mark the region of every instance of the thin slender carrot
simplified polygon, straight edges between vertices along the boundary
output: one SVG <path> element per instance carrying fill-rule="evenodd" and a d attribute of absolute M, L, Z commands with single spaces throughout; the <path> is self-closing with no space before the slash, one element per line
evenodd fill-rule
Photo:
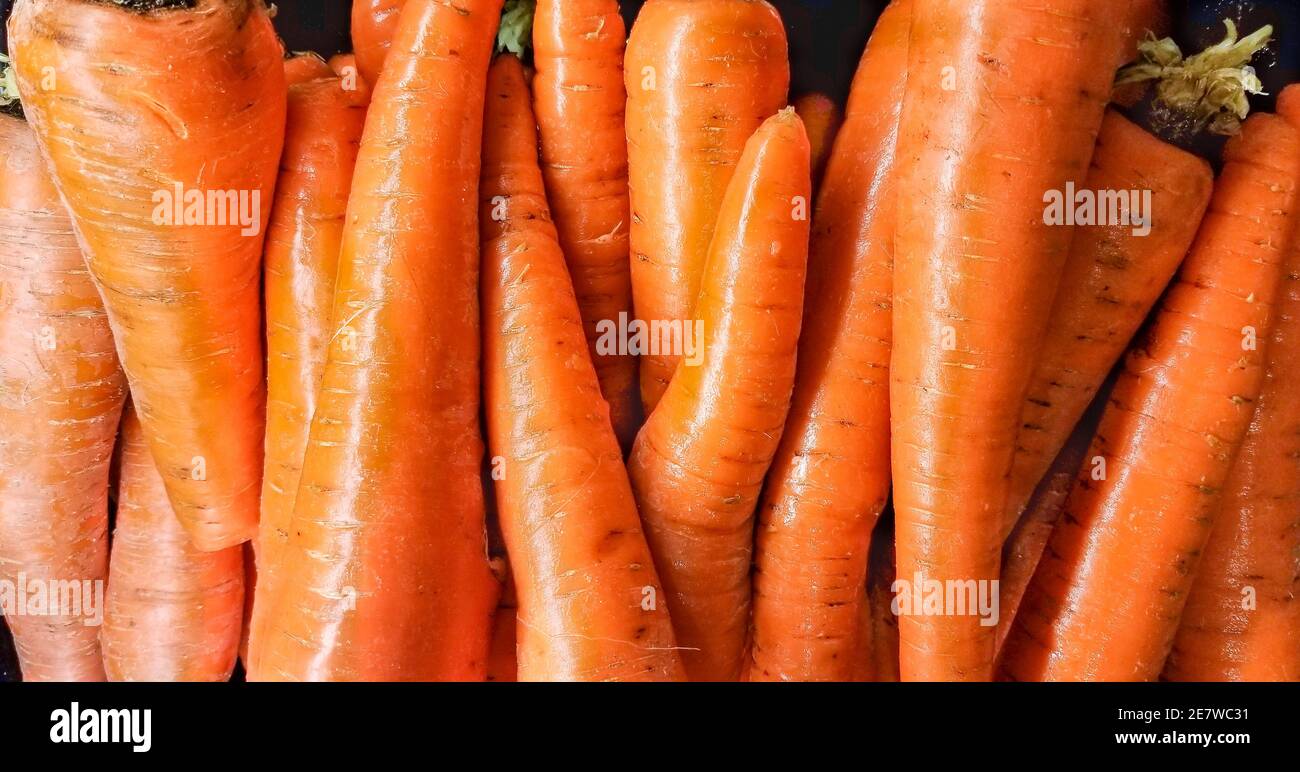
<path fill-rule="evenodd" d="M 1300 238 L 1293 236 L 1285 263 L 1261 394 L 1245 439 L 1227 483 L 1222 504 L 1185 607 L 1179 630 L 1163 677 L 1169 680 L 1300 681 L 1300 536 L 1300 407 L 1293 396 L 1300 378 Z M 1294 126 L 1300 125 L 1300 87 L 1290 86 L 1279 95 L 1278 112 Z"/>
<path fill-rule="evenodd" d="M 287 543 L 311 421 L 317 402 L 329 339 L 334 334 L 331 313 L 349 193 L 366 115 L 366 92 L 359 88 L 347 89 L 345 81 L 322 63 L 325 71 L 289 87 L 285 145 L 280 166 L 281 172 L 268 231 L 264 261 L 264 301 L 267 336 L 267 414 L 261 514 L 257 544 L 258 600 L 249 634 L 258 636 L 276 602 L 282 553 Z"/>
<path fill-rule="evenodd" d="M 357 65 L 364 81 L 371 84 L 377 83 L 396 32 L 401 12 L 407 0 L 353 0 L 351 18 L 351 36 Z"/>
<path fill-rule="evenodd" d="M 88 274 L 67 213 L 44 166 L 32 130 L 19 118 L 0 114 L 0 330 L 0 499 L 0 579 L 12 590 L 0 605 L 12 633 L 25 681 L 92 681 L 105 679 L 97 633 L 108 561 L 107 515 L 109 474 L 113 443 L 126 391 L 102 303 Z M 72 589 L 71 606 L 38 604 L 57 584 Z"/>
<path fill-rule="evenodd" d="M 692 309 L 699 296 L 704 266 L 720 205 L 745 143 L 762 121 L 786 104 L 789 70 L 785 29 L 777 12 L 765 0 L 650 0 L 640 9 L 628 42 L 625 65 L 627 94 L 626 123 L 631 208 L 631 277 L 634 309 L 642 323 L 665 325 L 693 319 Z M 655 344 L 640 360 L 640 393 L 647 416 L 667 388 L 681 357 L 652 334 Z"/>
<path fill-rule="evenodd" d="M 694 680 L 734 680 L 741 674 L 749 612 L 753 517 L 762 481 L 779 443 L 790 402 L 801 321 L 808 245 L 809 152 L 805 130 L 792 108 L 768 119 L 747 143 L 722 203 L 696 309 L 703 340 L 700 363 L 684 360 L 664 397 L 638 436 L 628 463 L 632 481 L 690 678 Z"/>
<path fill-rule="evenodd" d="M 1233 462 L 1257 402 L 1263 378 L 1263 346 L 1267 341 L 1284 251 L 1295 229 L 1297 188 L 1300 177 L 1300 133 L 1277 115 L 1253 115 L 1225 150 L 1225 163 L 1197 240 L 1160 307 L 1148 334 L 1130 351 L 1086 460 L 1005 645 L 1003 669 L 1014 680 L 1150 680 L 1159 674 L 1170 647 Z"/>
<path fill-rule="evenodd" d="M 350 196 L 334 300 L 332 334 L 281 569 L 282 591 L 270 611 L 272 621 L 252 652 L 254 680 L 482 680 L 485 674 L 491 619 L 499 589 L 486 560 L 484 503 L 480 481 L 478 263 L 477 194 L 486 72 L 501 8 L 501 0 L 465 0 L 454 6 L 438 0 L 408 0 L 367 118 Z"/>
<path fill-rule="evenodd" d="M 213 551 L 248 540 L 256 533 L 262 457 L 264 394 L 259 293 L 261 247 L 274 186 L 285 116 L 285 83 L 281 48 L 262 0 L 196 0 L 186 3 L 120 5 L 79 0 L 19 0 L 8 23 L 17 76 L 26 109 L 78 231 L 90 271 L 100 289 L 145 434 L 178 516 L 198 548 Z"/>
<path fill-rule="evenodd" d="M 1100 125 L 1120 41 L 1119 29 L 1108 21 L 1127 8 L 1127 0 L 1046 0 L 1031 7 L 1009 0 L 929 0 L 915 6 L 908 70 L 931 75 L 909 79 L 898 139 L 898 162 L 906 171 L 900 182 L 894 280 L 894 342 L 891 366 L 892 459 L 899 578 L 918 591 L 930 581 L 989 594 L 999 575 L 1000 527 L 1019 415 L 1070 239 L 1070 229 L 1044 223 L 1044 193 L 1083 177 Z M 901 671 L 903 680 L 987 680 L 993 671 L 994 631 L 987 617 L 965 604 L 941 614 L 909 613 L 900 617 Z"/>
<path fill-rule="evenodd" d="M 818 189 L 837 134 L 840 130 L 844 116 L 837 103 L 826 95 L 816 92 L 808 92 L 796 98 L 792 103 L 807 128 L 810 140 L 812 177 L 815 193 Z M 877 21 L 876 29 L 880 26 Z"/>
<path fill-rule="evenodd" d="M 519 58 L 499 56 L 489 72 L 480 206 L 483 258 L 484 389 L 490 451 L 505 471 L 495 483 L 500 520 L 518 599 L 518 680 L 676 680 L 684 677 L 671 624 L 619 448 L 584 339 L 582 318 L 548 208 L 537 150 L 537 131 Z"/>
<path fill-rule="evenodd" d="M 1015 452 L 1003 536 L 1010 532 L 1040 480 L 1166 286 L 1191 245 L 1210 198 L 1214 178 L 1207 162 L 1162 140 L 1113 111 L 1107 111 L 1083 190 L 1096 197 L 1098 215 L 1110 208 L 1108 222 L 1076 228 L 1038 362 L 1024 404 Z M 1143 208 L 1140 195 L 1129 197 L 1129 191 L 1150 191 L 1150 202 Z M 1131 220 L 1139 216 L 1151 216 L 1150 224 L 1141 226 Z M 1113 193 L 1124 195 L 1123 203 L 1112 197 L 1109 205 L 1102 196 Z M 1121 210 L 1128 212 L 1130 223 L 1117 217 Z"/>
<path fill-rule="evenodd" d="M 243 544 L 212 552 L 201 552 L 192 545 L 173 512 L 160 476 L 147 449 L 135 411 L 128 410 L 122 422 L 119 449 L 120 482 L 102 637 L 105 668 L 110 681 L 228 681 L 233 670 L 240 636 L 244 591 Z"/>
<path fill-rule="evenodd" d="M 630 214 L 627 183 L 627 150 L 624 126 L 626 95 L 623 79 L 624 26 L 616 0 L 539 0 L 533 25 L 533 43 L 536 74 L 532 85 L 541 143 L 542 170 L 554 219 L 578 301 L 590 351 L 620 444 L 629 448 L 641 421 L 635 356 L 599 344 L 603 333 L 607 344 L 621 317 L 631 315 L 631 289 L 629 273 L 629 242 Z"/>
<path fill-rule="evenodd" d="M 759 509 L 755 548 L 752 680 L 862 680 L 867 677 L 869 632 L 861 623 L 867 601 L 866 582 L 871 532 L 889 496 L 889 380 L 895 187 L 894 151 L 906 71 L 912 0 L 895 0 L 882 14 L 859 65 L 851 91 L 845 124 L 837 139 L 813 217 L 809 256 L 808 303 L 800 344 L 797 378 L 790 414 Z"/>

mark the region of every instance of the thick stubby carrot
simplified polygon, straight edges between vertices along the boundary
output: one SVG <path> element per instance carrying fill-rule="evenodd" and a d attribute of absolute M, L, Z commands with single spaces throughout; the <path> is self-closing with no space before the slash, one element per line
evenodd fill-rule
<path fill-rule="evenodd" d="M 1207 162 L 1166 142 L 1111 110 L 1106 114 L 1083 189 L 1097 194 L 1099 209 L 1112 209 L 1107 223 L 1076 227 L 1041 351 L 1024 404 L 1014 458 L 1003 536 L 1010 532 L 1038 484 L 1105 379 L 1164 290 L 1191 245 L 1212 193 L 1213 174 Z M 1129 191 L 1151 191 L 1149 212 L 1128 208 Z M 1115 221 L 1121 206 L 1133 216 L 1150 216 L 1149 227 Z M 1126 204 L 1110 206 L 1099 198 L 1108 191 L 1124 194 Z"/>
<path fill-rule="evenodd" d="M 264 253 L 264 289 L 267 343 L 267 414 L 261 514 L 257 543 L 258 597 L 252 629 L 262 626 L 275 604 L 281 553 L 289 539 L 289 531 L 312 417 L 315 411 L 328 342 L 334 333 L 331 314 L 348 198 L 366 113 L 366 93 L 360 88 L 345 89 L 345 81 L 322 63 L 325 72 L 289 87 L 285 145 L 280 166 L 281 170 Z"/>
<path fill-rule="evenodd" d="M 1195 243 L 1148 331 L 1128 356 L 1083 467 L 1005 644 L 1004 675 L 1015 680 L 1148 680 L 1157 677 L 1168 654 L 1233 461 L 1253 413 L 1262 384 L 1263 362 L 1284 251 L 1294 231 L 1300 161 L 1300 133 L 1276 115 L 1253 115 L 1225 149 L 1225 164 Z"/>
<path fill-rule="evenodd" d="M 351 16 L 351 38 L 358 68 L 363 79 L 370 84 L 376 83 L 382 70 L 397 28 L 401 12 L 407 0 L 353 0 Z"/>
<path fill-rule="evenodd" d="M 795 99 L 792 104 L 804 122 L 809 135 L 812 179 L 815 193 L 819 190 L 821 179 L 832 150 L 833 144 L 845 117 L 836 102 L 824 94 L 809 91 Z"/>
<path fill-rule="evenodd" d="M 201 552 L 192 545 L 174 514 L 133 410 L 122 421 L 119 449 L 119 492 L 102 637 L 104 662 L 109 681 L 228 681 L 233 670 L 240 636 L 244 591 L 243 544 L 212 552 Z"/>
<path fill-rule="evenodd" d="M 694 680 L 734 680 L 741 674 L 749 612 L 753 517 L 761 485 L 780 440 L 790 403 L 802 313 L 808 246 L 809 152 L 805 130 L 793 109 L 786 109 L 764 122 L 747 144 L 722 202 L 696 309 L 702 331 L 702 359 L 697 364 L 684 360 L 663 399 L 638 436 L 628 464 L 633 484 L 689 676 Z"/>
<path fill-rule="evenodd" d="M 889 381 L 895 188 L 894 153 L 906 68 L 912 0 L 895 0 L 882 14 L 859 65 L 851 92 L 845 124 L 836 142 L 812 220 L 807 296 L 815 300 L 806 307 L 792 408 L 759 508 L 755 548 L 752 680 L 865 680 L 869 630 L 860 623 L 866 602 L 866 580 L 871 532 L 889 496 Z"/>
<path fill-rule="evenodd" d="M 668 324 L 699 317 L 692 312 L 700 293 L 703 271 L 722 198 L 747 140 L 763 120 L 786 104 L 789 76 L 786 33 L 779 15 L 765 0 L 649 0 L 640 10 L 628 41 L 625 65 L 627 95 L 626 120 L 631 208 L 631 281 L 636 317 L 646 323 Z M 640 392 L 647 416 L 662 396 L 681 356 L 661 343 L 640 358 Z"/>
<path fill-rule="evenodd" d="M 262 243 L 273 194 L 285 118 L 285 83 L 281 48 L 262 0 L 198 0 L 192 5 L 145 11 L 85 0 L 19 0 L 8 25 L 23 103 L 75 223 L 91 274 L 100 289 L 145 434 L 178 516 L 198 548 L 213 551 L 248 540 L 256 533 L 262 460 L 264 394 L 259 287 Z"/>
<path fill-rule="evenodd" d="M 69 217 L 46 170 L 31 129 L 18 118 L 0 114 L 0 330 L 0 493 L 0 580 L 30 598 L 21 608 L 2 608 L 13 637 L 25 681 L 92 681 L 105 679 L 98 637 L 108 559 L 107 517 L 109 474 L 114 440 L 126 390 L 102 302 L 88 274 Z M 33 607 L 36 592 L 58 591 L 51 583 L 68 588 L 70 607 Z"/>
<path fill-rule="evenodd" d="M 641 525 L 618 443 L 583 334 L 583 322 L 549 210 L 538 155 L 537 131 L 522 67 L 517 56 L 500 56 L 489 70 L 480 199 L 485 406 L 490 452 L 504 471 L 495 484 L 498 511 L 518 601 L 518 679 L 524 681 L 680 680 L 684 675 L 662 591 Z"/>
<path fill-rule="evenodd" d="M 629 448 L 642 418 L 636 379 L 636 357 L 620 351 L 607 328 L 618 329 L 621 315 L 631 316 L 631 289 L 629 273 L 629 244 L 630 214 L 627 183 L 627 151 L 624 122 L 626 95 L 623 79 L 624 26 L 616 0 L 539 0 L 534 18 L 533 44 L 536 73 L 532 83 L 546 192 L 580 307 L 590 353 L 622 447 Z M 597 345 L 603 334 L 612 349 Z"/>
<path fill-rule="evenodd" d="M 1300 237 L 1293 235 L 1284 268 L 1259 402 L 1225 489 L 1222 503 L 1191 590 L 1163 677 L 1169 680 L 1220 681 L 1300 681 L 1300 405 L 1295 398 L 1296 383 L 1300 383 Z M 1278 96 L 1278 112 L 1294 126 L 1300 125 L 1300 87 L 1290 86 Z"/>
<path fill-rule="evenodd" d="M 1083 178 L 1101 122 L 1121 35 L 1109 20 L 1128 8 L 1127 0 L 1048 0 L 1030 7 L 1010 0 L 927 0 L 914 8 L 908 72 L 930 74 L 909 79 L 898 139 L 899 195 L 895 249 L 893 344 L 891 367 L 892 458 L 899 581 L 954 583 L 983 590 L 999 577 L 1001 521 L 1019 416 L 1070 238 L 1070 228 L 1044 223 L 1044 193 Z M 984 680 L 991 677 L 995 633 L 987 618 L 965 605 L 965 613 L 909 614 L 900 617 L 901 671 L 903 680 Z"/>
<path fill-rule="evenodd" d="M 479 427 L 478 186 L 485 81 L 501 0 L 468 0 L 453 7 L 440 0 L 409 0 L 369 110 L 350 195 L 334 299 L 333 328 L 280 573 L 282 586 L 252 658 L 254 680 L 479 680 L 484 679 L 490 626 L 498 589 L 486 559 L 484 508 L 480 475 L 483 447 Z"/>

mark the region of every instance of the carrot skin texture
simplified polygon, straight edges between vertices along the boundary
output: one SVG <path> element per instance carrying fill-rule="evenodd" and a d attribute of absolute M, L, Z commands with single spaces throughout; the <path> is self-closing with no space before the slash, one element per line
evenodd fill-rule
<path fill-rule="evenodd" d="M 362 77 L 368 83 L 376 83 L 384 65 L 396 32 L 401 12 L 407 0 L 353 0 L 350 29 L 356 63 Z"/>
<path fill-rule="evenodd" d="M 1145 337 L 1134 346 L 1117 381 L 1094 442 L 1006 642 L 1003 667 L 1005 677 L 1016 680 L 1151 680 L 1158 676 L 1168 654 L 1230 470 L 1254 410 L 1262 384 L 1263 360 L 1285 249 L 1294 230 L 1297 182 L 1300 177 L 1300 133 L 1276 115 L 1254 114 L 1225 149 L 1225 164 L 1195 243 Z M 1262 345 L 1250 348 L 1246 328 L 1255 330 Z"/>
<path fill-rule="evenodd" d="M 120 433 L 119 492 L 102 637 L 105 668 L 110 681 L 228 681 L 234 668 L 240 636 L 244 591 L 243 544 L 210 553 L 197 550 L 191 543 L 173 512 L 133 411 L 127 411 Z"/>
<path fill-rule="evenodd" d="M 1300 681 L 1300 474 L 1300 410 L 1294 397 L 1295 385 L 1300 382 L 1300 238 L 1294 233 L 1285 263 L 1260 399 L 1224 491 L 1223 501 L 1184 610 L 1177 636 L 1162 677 L 1174 681 Z M 1279 95 L 1278 111 L 1293 127 L 1300 126 L 1300 88 L 1291 85 Z M 1247 606 L 1247 588 L 1252 588 L 1254 604 Z"/>
<path fill-rule="evenodd" d="M 1151 190 L 1150 232 L 1137 234 L 1133 225 L 1113 224 L 1076 227 L 1041 351 L 1024 404 L 1014 458 L 1004 534 L 1009 533 L 1041 479 L 1105 379 L 1164 290 L 1191 245 L 1212 193 L 1213 174 L 1207 162 L 1161 140 L 1112 110 L 1107 112 L 1083 189 L 1090 191 Z"/>
<path fill-rule="evenodd" d="M 914 7 L 908 71 L 934 75 L 909 79 L 898 139 L 899 192 L 895 249 L 893 348 L 891 363 L 892 460 L 899 580 L 993 582 L 999 575 L 1001 522 L 1019 414 L 1069 242 L 1070 229 L 1043 223 L 1044 193 L 1082 178 L 1101 122 L 1119 44 L 1119 32 L 1105 21 L 1128 1 L 1052 0 L 1029 9 L 1011 0 L 925 0 Z M 977 614 L 908 614 L 900 616 L 900 665 L 902 680 L 988 680 L 992 674 L 995 629 Z"/>
<path fill-rule="evenodd" d="M 620 445 L 629 448 L 641 421 L 636 357 L 597 347 L 603 331 L 611 324 L 616 330 L 621 313 L 631 315 L 629 252 L 630 213 L 627 184 L 627 151 L 624 123 L 626 95 L 623 79 L 625 29 L 616 0 L 542 0 L 537 3 L 533 26 L 534 76 L 532 87 L 541 145 L 542 171 L 555 224 L 578 300 L 590 352 Z"/>
<path fill-rule="evenodd" d="M 486 413 L 491 454 L 502 460 L 504 476 L 495 483 L 499 515 L 518 602 L 518 679 L 524 681 L 682 680 L 683 673 L 665 603 L 643 603 L 663 594 L 641 526 L 622 456 L 589 354 L 578 304 L 549 212 L 537 150 L 537 132 L 522 65 L 514 55 L 499 56 L 489 72 L 479 216 L 483 242 L 482 290 Z"/>
<path fill-rule="evenodd" d="M 869 628 L 861 624 L 867 600 L 866 583 L 871 533 L 890 493 L 889 382 L 895 189 L 894 152 L 904 85 L 912 0 L 896 0 L 883 12 L 856 72 L 844 126 L 838 137 L 812 219 L 807 297 L 817 299 L 806 306 L 791 410 L 758 511 L 755 551 L 751 680 L 864 680 L 869 674 Z"/>
<path fill-rule="evenodd" d="M 784 27 L 777 12 L 765 0 L 650 0 L 640 10 L 627 45 L 625 68 L 627 96 L 626 119 L 631 217 L 631 283 L 636 317 L 646 323 L 699 318 L 691 313 L 699 295 L 703 270 L 722 199 L 746 142 L 762 121 L 786 105 L 789 80 L 788 50 Z M 681 357 L 661 350 L 640 356 L 640 395 L 647 417 L 664 392 Z"/>
<path fill-rule="evenodd" d="M 261 512 L 257 542 L 258 601 L 250 628 L 260 628 L 275 604 L 281 555 L 287 543 L 312 417 L 315 410 L 329 339 L 334 333 L 331 315 L 348 198 L 366 114 L 367 94 L 361 88 L 346 90 L 344 80 L 326 68 L 323 73 L 289 87 L 285 146 L 280 165 L 281 172 L 265 245 L 263 285 L 267 335 L 267 414 Z"/>
<path fill-rule="evenodd" d="M 77 230 L 90 271 L 103 296 L 121 360 L 145 434 L 178 516 L 198 548 L 215 551 L 250 539 L 256 532 L 262 456 L 264 396 L 259 289 L 261 247 L 273 192 L 285 118 L 285 86 L 281 47 L 263 4 L 249 0 L 200 0 L 194 8 L 138 13 L 112 5 L 66 0 L 24 0 L 16 4 L 8 26 L 22 100 Z M 214 192 L 235 191 L 243 225 L 226 216 L 231 203 Z M 188 223 L 198 218 L 209 225 L 173 224 L 175 209 L 184 206 Z M 207 199 L 202 215 L 188 204 L 195 194 Z M 47 67 L 58 77 L 42 84 Z"/>
<path fill-rule="evenodd" d="M 763 478 L 776 451 L 790 403 L 802 313 L 809 230 L 806 209 L 800 217 L 800 200 L 806 205 L 810 195 L 809 150 L 804 127 L 793 110 L 784 110 L 766 121 L 747 144 L 722 204 L 696 310 L 703 328 L 702 359 L 696 364 L 684 359 L 664 397 L 639 434 L 628 464 L 631 478 L 689 677 L 693 680 L 734 680 L 741 676 L 749 614 L 753 516 Z"/>
<path fill-rule="evenodd" d="M 108 568 L 108 486 L 113 444 L 126 390 L 102 302 L 89 276 L 68 215 L 49 176 L 32 131 L 19 119 L 0 115 L 0 330 L 0 446 L 0 577 L 13 588 L 24 582 L 76 581 L 96 583 L 101 592 Z M 1 609 L 12 633 L 24 681 L 101 681 L 105 679 L 95 617 L 103 608 L 82 606 L 81 613 L 44 616 L 20 613 L 22 609 Z"/>
<path fill-rule="evenodd" d="M 350 195 L 334 301 L 334 323 L 281 570 L 282 587 L 259 649 L 253 650 L 254 680 L 483 680 L 498 586 L 487 564 L 480 465 L 484 454 L 479 425 L 478 191 L 484 87 L 501 0 L 477 0 L 454 7 L 438 0 L 408 0 L 369 110 Z"/>

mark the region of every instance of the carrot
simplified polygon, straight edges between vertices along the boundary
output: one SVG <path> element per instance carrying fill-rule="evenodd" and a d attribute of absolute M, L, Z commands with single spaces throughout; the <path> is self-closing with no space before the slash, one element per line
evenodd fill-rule
<path fill-rule="evenodd" d="M 267 336 L 267 415 L 260 526 L 257 542 L 258 597 L 249 634 L 258 636 L 276 602 L 281 555 L 287 544 L 311 418 L 315 411 L 328 342 L 335 330 L 330 321 L 348 198 L 366 113 L 366 92 L 361 88 L 346 89 L 347 83 L 321 62 L 324 72 L 289 86 L 285 145 L 280 166 L 281 172 L 269 226 L 264 257 L 264 300 Z"/>
<path fill-rule="evenodd" d="M 906 67 L 912 0 L 894 0 L 879 19 L 854 78 L 845 124 L 837 140 L 813 216 L 807 296 L 817 300 L 807 306 L 800 346 L 796 384 L 789 417 L 759 509 L 755 548 L 752 680 L 863 680 L 868 674 L 869 629 L 860 624 L 867 604 L 866 583 L 871 532 L 889 496 L 889 365 L 891 330 L 891 293 L 895 190 L 894 152 Z"/>
<path fill-rule="evenodd" d="M 284 60 L 284 66 L 286 85 L 290 86 L 322 77 L 328 77 L 333 71 L 328 63 L 315 53 L 308 52 L 295 54 Z"/>
<path fill-rule="evenodd" d="M 844 116 L 836 102 L 823 94 L 815 92 L 808 92 L 795 99 L 793 105 L 807 128 L 810 140 L 812 177 L 815 191 L 819 190 L 820 183 L 837 134 L 840 130 Z"/>
<path fill-rule="evenodd" d="M 119 450 L 120 483 L 102 638 L 105 668 L 110 681 L 228 681 L 233 670 L 240 636 L 244 591 L 243 545 L 238 545 L 214 552 L 201 552 L 192 545 L 172 511 L 161 478 L 151 458 L 134 411 L 128 410 L 122 423 Z"/>
<path fill-rule="evenodd" d="M 370 98 L 371 82 L 365 80 L 360 74 L 355 54 L 338 54 L 328 60 L 329 67 L 341 80 L 341 87 L 345 90 L 359 92 L 359 99 L 364 103 L 368 104 Z"/>
<path fill-rule="evenodd" d="M 1280 281 L 1282 253 L 1294 230 L 1297 181 L 1300 176 L 1300 134 L 1279 116 L 1253 115 L 1226 148 L 1224 166 L 1198 237 L 1144 339 L 1134 346 L 1119 377 L 1084 465 L 1005 645 L 1004 671 L 1016 680 L 1148 680 L 1157 677 L 1168 653 L 1230 469 L 1259 396 L 1273 302 Z"/>
<path fill-rule="evenodd" d="M 882 518 L 872 539 L 868 578 L 869 647 L 869 661 L 868 670 L 874 682 L 899 682 L 899 645 L 898 622 L 892 606 L 894 596 L 891 589 L 896 578 L 895 556 L 892 519 Z"/>
<path fill-rule="evenodd" d="M 8 23 L 18 83 L 28 113 L 79 234 L 90 271 L 101 292 L 139 416 L 176 513 L 198 549 L 213 551 L 249 540 L 256 532 L 261 471 L 264 397 L 259 298 L 260 254 L 283 136 L 285 91 L 281 48 L 261 0 L 202 0 L 111 4 L 78 0 L 19 0 Z"/>
<path fill-rule="evenodd" d="M 1113 215 L 1108 223 L 1076 228 L 1042 347 L 1024 404 L 1016 446 L 1003 536 L 1010 532 L 1033 492 L 1106 377 L 1169 282 L 1191 244 L 1210 198 L 1213 179 L 1209 163 L 1164 141 L 1111 110 L 1106 114 L 1083 190 L 1098 195 L 1098 209 L 1109 208 L 1100 198 L 1101 193 L 1117 192 L 1126 195 L 1122 206 L 1132 216 L 1151 215 L 1149 227 L 1115 221 Z M 1129 191 L 1150 191 L 1149 204 L 1140 209 L 1129 202 Z"/>
<path fill-rule="evenodd" d="M 582 318 L 548 208 L 537 150 L 537 131 L 519 58 L 505 54 L 489 70 L 480 201 L 483 262 L 484 389 L 490 451 L 504 470 L 495 483 L 500 520 L 518 599 L 518 676 L 520 680 L 671 680 L 683 676 L 672 629 L 619 448 L 584 339 Z"/>
<path fill-rule="evenodd" d="M 1300 383 L 1300 240 L 1293 236 L 1284 267 L 1283 290 L 1279 293 L 1272 336 L 1268 344 L 1264 384 L 1243 444 L 1224 490 L 1223 501 L 1202 558 L 1163 677 L 1169 680 L 1300 681 L 1300 557 L 1300 411 L 1294 398 L 1295 383 Z M 1300 87 L 1291 86 L 1279 95 L 1278 112 L 1294 126 L 1300 125 Z"/>
<path fill-rule="evenodd" d="M 699 366 L 685 359 L 663 399 L 638 436 L 629 461 L 630 476 L 691 680 L 734 680 L 741 674 L 749 612 L 753 517 L 761 484 L 775 453 L 789 409 L 801 321 L 808 245 L 806 203 L 810 195 L 809 152 L 805 130 L 793 109 L 786 109 L 764 122 L 746 145 L 723 200 L 696 308 L 703 339 Z"/>
<path fill-rule="evenodd" d="M 351 35 L 357 66 L 363 81 L 372 84 L 377 83 L 397 29 L 402 9 L 408 0 L 353 0 L 351 11 Z"/>
<path fill-rule="evenodd" d="M 913 19 L 908 70 L 932 75 L 909 79 L 896 153 L 905 172 L 900 181 L 895 249 L 893 347 L 891 366 L 892 461 L 899 577 L 918 591 L 938 581 L 943 588 L 972 588 L 987 595 L 999 575 L 1000 526 L 1019 415 L 1070 238 L 1070 229 L 1044 223 L 1044 193 L 1083 177 L 1100 125 L 1121 35 L 1111 20 L 1128 1 L 1048 0 L 1031 8 L 1006 0 L 938 0 L 918 4 Z M 902 680 L 985 680 L 991 677 L 995 630 L 971 603 L 942 613 L 907 613 L 900 618 Z"/>
<path fill-rule="evenodd" d="M 664 392 L 681 356 L 662 332 L 687 323 L 700 293 L 703 270 L 722 199 L 747 140 L 763 120 L 786 104 L 789 76 L 785 29 L 777 12 L 765 0 L 650 0 L 640 9 L 627 45 L 626 60 L 628 171 L 632 212 L 630 237 L 633 304 L 639 321 L 654 326 L 646 337 L 652 342 L 640 360 L 640 392 L 648 416 Z"/>
<path fill-rule="evenodd" d="M 518 606 L 513 583 L 509 576 L 508 562 L 504 570 L 506 574 L 492 627 L 492 638 L 489 650 L 486 678 L 488 682 L 516 682 L 518 678 L 517 643 L 518 636 L 517 615 Z"/>
<path fill-rule="evenodd" d="M 1119 57 L 1122 63 L 1130 62 L 1137 57 L 1138 46 L 1143 40 L 1161 38 L 1169 34 L 1172 24 L 1167 0 L 1131 0 L 1129 10 L 1124 27 L 1126 35 Z M 1110 100 L 1115 104 L 1130 108 L 1138 103 L 1147 92 L 1147 86 L 1143 84 L 1128 84 L 1114 88 Z"/>
<path fill-rule="evenodd" d="M 0 592 L 0 609 L 11 631 L 25 681 L 93 681 L 105 679 L 97 633 L 108 560 L 108 485 L 113 443 L 126 391 L 103 306 L 87 272 L 69 217 L 47 172 L 31 130 L 21 119 L 0 113 L 0 330 L 0 482 L 0 579 L 13 593 Z M 61 587 L 69 589 L 68 604 L 50 605 L 38 600 Z"/>
<path fill-rule="evenodd" d="M 578 300 L 589 349 L 620 445 L 629 447 L 640 424 L 640 403 L 636 388 L 636 358 L 609 344 L 610 332 L 630 315 L 629 240 L 630 215 L 627 185 L 627 152 L 624 127 L 626 93 L 623 81 L 624 26 L 616 0 L 542 0 L 537 5 L 533 29 L 534 60 L 537 72 L 532 85 L 541 143 L 542 172 L 555 223 Z"/>
<path fill-rule="evenodd" d="M 253 680 L 483 680 L 497 588 L 486 559 L 484 506 L 480 481 L 478 267 L 477 195 L 485 81 L 501 0 L 468 0 L 453 6 L 439 0 L 408 0 L 368 114 L 350 194 L 334 298 L 333 326 L 286 545 L 280 559 L 280 593 L 268 610 L 272 621 L 252 650 Z"/>

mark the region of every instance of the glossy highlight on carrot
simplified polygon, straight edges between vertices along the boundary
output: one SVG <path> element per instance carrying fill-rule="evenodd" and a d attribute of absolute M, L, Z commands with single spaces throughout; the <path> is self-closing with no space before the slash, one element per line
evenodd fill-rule
<path fill-rule="evenodd" d="M 480 467 L 484 452 L 479 427 L 480 360 L 478 192 L 485 78 L 502 3 L 498 0 L 468 0 L 454 7 L 439 0 L 408 0 L 368 113 L 350 195 L 334 298 L 333 327 L 281 569 L 283 589 L 270 611 L 272 620 L 252 651 L 253 680 L 483 680 L 499 586 L 488 567 Z"/>
<path fill-rule="evenodd" d="M 198 0 L 192 5 L 143 12 L 116 5 L 78 0 L 19 0 L 9 21 L 9 40 L 25 108 L 79 234 L 91 275 L 99 287 L 145 434 L 178 516 L 199 549 L 218 550 L 250 539 L 256 533 L 262 459 L 264 392 L 259 293 L 261 249 L 273 193 L 285 117 L 285 86 L 282 50 L 262 0 Z M 58 75 L 47 82 L 49 67 Z"/>

